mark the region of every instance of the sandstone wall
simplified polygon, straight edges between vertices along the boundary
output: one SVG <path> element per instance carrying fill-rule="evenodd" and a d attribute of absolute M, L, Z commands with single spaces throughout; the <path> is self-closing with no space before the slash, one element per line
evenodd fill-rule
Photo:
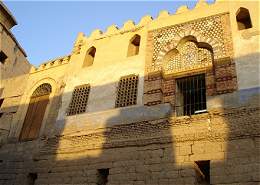
<path fill-rule="evenodd" d="M 259 130 L 259 108 L 252 108 L 245 109 L 216 110 L 203 115 L 197 115 L 192 117 L 180 118 L 172 117 L 168 119 L 162 119 L 151 121 L 138 122 L 124 125 L 120 125 L 109 128 L 97 129 L 87 134 L 75 136 L 66 136 L 22 143 L 9 144 L 2 147 L 0 154 L 1 164 L 0 184 L 26 184 L 27 175 L 30 173 L 37 173 L 38 177 L 35 184 L 96 184 L 98 175 L 97 169 L 109 168 L 108 184 L 145 184 L 149 185 L 154 184 L 195 184 L 195 180 L 196 176 L 194 168 L 194 161 L 205 160 L 210 160 L 210 166 L 211 184 L 257 184 L 259 177 Z"/>
<path fill-rule="evenodd" d="M 0 51 L 4 53 L 7 57 L 4 63 L 0 62 L 0 99 L 4 99 L 4 100 L 0 108 L 1 117 L 0 118 L 0 143 L 5 142 L 9 134 L 12 129 L 12 125 L 11 123 L 16 113 L 18 108 L 20 105 L 20 101 L 24 92 L 24 90 L 27 84 L 28 73 L 29 73 L 31 66 L 27 60 L 26 55 L 23 50 L 17 42 L 11 32 L 4 25 L 0 24 Z"/>
<path fill-rule="evenodd" d="M 187 7 L 180 7 L 174 15 L 169 15 L 167 11 L 160 12 L 158 19 L 152 20 L 150 16 L 143 17 L 138 25 L 128 20 L 120 30 L 114 25 L 110 26 L 105 33 L 96 30 L 88 37 L 80 33 L 75 43 L 71 55 L 53 60 L 43 64 L 38 68 L 33 68 L 28 76 L 28 80 L 17 113 L 12 121 L 13 127 L 9 136 L 10 142 L 0 147 L 0 184 L 11 184 L 24 185 L 29 184 L 29 174 L 38 175 L 34 183 L 39 185 L 56 184 L 98 184 L 99 169 L 109 169 L 108 185 L 147 185 L 198 184 L 198 176 L 195 163 L 199 161 L 210 161 L 210 184 L 239 184 L 252 185 L 259 184 L 260 149 L 259 100 L 259 30 L 257 2 L 226 2 L 218 1 L 214 4 L 208 5 L 200 1 L 193 10 L 188 11 Z M 168 26 L 175 30 L 186 28 L 195 30 L 180 31 L 178 36 L 170 34 L 166 31 L 166 38 L 179 38 L 172 43 L 177 43 L 188 34 L 194 34 L 198 42 L 206 42 L 212 45 L 213 51 L 217 53 L 215 65 L 219 65 L 215 72 L 207 69 L 207 81 L 214 79 L 217 72 L 220 83 L 210 84 L 207 90 L 207 112 L 197 115 L 176 117 L 174 109 L 174 78 L 150 70 L 156 65 L 152 57 L 154 50 L 158 49 L 158 56 L 163 57 L 174 45 L 166 43 L 165 47 L 159 49 L 154 46 L 154 35 L 165 32 Z M 49 103 L 47 107 L 38 140 L 23 142 L 18 141 L 30 98 L 35 89 L 43 83 L 49 83 L 52 87 Z M 116 89 L 120 76 L 135 74 L 139 75 L 137 105 L 115 109 Z M 72 116 L 65 115 L 75 87 L 83 84 L 91 84 L 91 89 L 87 109 L 85 113 Z M 248 8 L 250 12 L 253 28 L 238 31 L 235 17 L 237 9 L 242 6 Z M 135 56 L 127 57 L 128 40 L 138 33 L 141 37 L 141 42 L 139 54 Z M 93 65 L 83 68 L 83 62 L 88 49 L 93 46 L 97 48 Z M 222 41 L 217 42 L 215 38 L 207 38 L 195 32 L 200 32 L 203 28 L 205 35 L 209 29 L 214 36 L 223 37 Z M 210 29 L 210 21 L 219 21 L 219 34 L 215 33 L 217 29 Z M 204 27 L 199 29 L 196 24 Z"/>

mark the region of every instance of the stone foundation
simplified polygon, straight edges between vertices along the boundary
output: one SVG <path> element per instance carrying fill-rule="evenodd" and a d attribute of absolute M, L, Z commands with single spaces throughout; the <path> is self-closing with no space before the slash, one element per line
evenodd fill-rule
<path fill-rule="evenodd" d="M 104 129 L 91 130 L 87 135 L 62 136 L 34 141 L 4 145 L 1 149 L 0 156 L 0 163 L 1 167 L 0 178 L 0 184 L 9 184 L 25 185 L 29 173 L 37 173 L 37 178 L 35 184 L 43 185 L 46 184 L 96 184 L 98 177 L 98 169 L 109 169 L 108 181 L 107 185 L 128 184 L 134 185 L 143 184 L 149 185 L 158 184 L 196 184 L 196 175 L 194 165 L 194 161 L 210 160 L 210 178 L 211 184 L 256 184 L 260 181 L 258 172 L 260 160 L 259 159 L 260 127 L 258 123 L 259 107 L 252 107 L 250 108 L 244 108 L 224 110 L 216 110 L 203 114 L 190 117 L 174 117 L 151 121 L 134 123 L 114 126 Z"/>

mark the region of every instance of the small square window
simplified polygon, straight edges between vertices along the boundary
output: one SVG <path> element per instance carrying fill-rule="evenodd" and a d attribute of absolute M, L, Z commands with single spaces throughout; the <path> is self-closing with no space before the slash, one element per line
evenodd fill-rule
<path fill-rule="evenodd" d="M 2 51 L 0 51 L 0 63 L 4 64 L 7 58 L 7 55 Z"/>
<path fill-rule="evenodd" d="M 140 43 L 141 38 L 140 35 L 134 35 L 130 41 L 128 48 L 128 52 L 127 55 L 128 57 L 136 55 L 138 55 L 139 51 Z"/>
<path fill-rule="evenodd" d="M 4 101 L 4 98 L 1 98 L 0 101 L 0 109 Z"/>
<path fill-rule="evenodd" d="M 30 185 L 35 185 L 35 182 L 38 176 L 37 173 L 29 173 L 27 177 L 27 184 Z"/>
<path fill-rule="evenodd" d="M 242 30 L 252 28 L 252 24 L 249 11 L 248 9 L 241 7 L 238 11 L 236 17 L 238 28 L 238 30 Z"/>
<path fill-rule="evenodd" d="M 197 183 L 200 184 L 206 185 L 210 185 L 210 161 L 208 160 L 204 160 L 206 161 L 196 161 L 194 165 L 195 166 L 196 178 Z"/>
<path fill-rule="evenodd" d="M 109 171 L 109 169 L 98 169 L 98 173 L 97 176 L 98 174 L 97 179 L 97 185 L 106 185 L 108 181 Z"/>

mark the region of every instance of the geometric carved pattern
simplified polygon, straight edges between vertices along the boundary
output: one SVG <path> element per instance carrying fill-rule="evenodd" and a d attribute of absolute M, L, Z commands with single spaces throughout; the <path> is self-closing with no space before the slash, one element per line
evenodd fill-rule
<path fill-rule="evenodd" d="M 138 80 L 138 76 L 136 75 L 130 75 L 122 77 L 121 78 L 118 85 L 117 96 L 115 107 L 123 107 L 131 105 L 135 105 L 137 102 L 137 98 Z"/>
<path fill-rule="evenodd" d="M 153 47 L 152 62 L 148 68 L 148 72 L 161 70 L 163 61 L 162 59 L 169 50 L 167 47 L 170 47 L 170 50 L 176 48 L 179 41 L 183 38 L 187 36 L 194 36 L 198 42 L 206 43 L 212 46 L 213 51 L 214 55 L 214 59 L 218 59 L 232 56 L 232 43 L 229 25 L 229 14 L 220 14 L 184 23 L 166 27 L 151 31 L 153 43 Z"/>
<path fill-rule="evenodd" d="M 37 97 L 50 94 L 52 90 L 52 88 L 50 84 L 46 83 L 42 84 L 38 87 L 36 89 L 33 93 L 31 97 Z"/>
<path fill-rule="evenodd" d="M 67 112 L 67 115 L 73 115 L 83 113 L 86 111 L 87 103 L 90 91 L 90 85 L 88 84 L 84 84 L 86 85 L 83 85 L 75 87 L 74 92 L 73 90 L 72 98 L 70 103 L 69 108 Z"/>
<path fill-rule="evenodd" d="M 163 60 L 163 68 L 164 74 L 174 73 L 185 72 L 196 69 L 209 67 L 212 66 L 212 54 L 208 49 L 202 48 L 198 48 L 197 43 L 190 41 L 188 41 L 183 44 L 178 45 L 176 49 L 172 50 L 166 54 Z"/>
<path fill-rule="evenodd" d="M 235 65 L 233 61 L 233 47 L 230 22 L 230 17 L 229 13 L 224 13 L 202 18 L 183 23 L 172 25 L 149 31 L 147 40 L 148 40 L 146 56 L 146 75 L 149 79 L 145 80 L 144 97 L 144 104 L 149 106 L 167 102 L 174 106 L 177 100 L 175 96 L 176 94 L 176 78 L 195 75 L 201 72 L 205 73 L 205 81 L 206 95 L 211 96 L 235 91 L 237 88 Z M 152 76 L 158 76 L 159 80 L 149 80 Z M 158 84 L 156 85 L 150 86 L 150 84 Z"/>

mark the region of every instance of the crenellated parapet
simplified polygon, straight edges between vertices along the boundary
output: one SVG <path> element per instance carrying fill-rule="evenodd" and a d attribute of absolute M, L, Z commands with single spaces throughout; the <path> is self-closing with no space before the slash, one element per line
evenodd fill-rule
<path fill-rule="evenodd" d="M 126 32 L 135 31 L 140 29 L 149 24 L 158 20 L 162 19 L 179 14 L 183 13 L 187 13 L 187 11 L 191 11 L 194 9 L 189 9 L 185 4 L 184 6 L 180 6 L 176 11 L 175 13 L 171 14 L 166 10 L 162 10 L 155 19 L 152 16 L 148 15 L 143 16 L 137 24 L 132 20 L 128 20 L 124 23 L 122 27 L 120 28 L 114 24 L 111 24 L 113 25 L 107 27 L 106 31 L 104 32 L 98 29 L 92 31 L 88 37 L 81 33 L 79 35 L 73 49 L 73 54 L 79 54 L 82 46 L 83 45 L 88 41 L 105 38 L 106 37 L 108 37 L 119 34 L 122 34 Z M 194 8 L 195 9 L 196 9 L 207 6 L 211 6 L 204 0 L 199 0 Z"/>
<path fill-rule="evenodd" d="M 37 68 L 36 67 L 32 67 L 30 73 L 33 73 L 45 70 L 56 67 L 63 65 L 68 64 L 70 60 L 70 55 L 66 56 L 65 56 L 54 59 L 49 61 L 42 64 Z"/>
<path fill-rule="evenodd" d="M 82 47 L 88 43 L 90 43 L 94 40 L 100 39 L 113 36 L 114 35 L 122 34 L 128 32 L 133 32 L 139 30 L 148 25 L 159 20 L 168 18 L 169 17 L 180 14 L 197 9 L 209 6 L 212 6 L 205 1 L 206 0 L 198 0 L 198 2 L 197 3 L 193 9 L 189 9 L 186 5 L 181 6 L 177 9 L 175 13 L 171 14 L 166 10 L 164 10 L 160 11 L 157 17 L 153 18 L 152 16 L 148 15 L 143 16 L 138 23 L 136 23 L 132 20 L 128 20 L 124 22 L 122 27 L 121 28 L 114 24 L 111 25 L 107 27 L 107 28 L 104 32 L 99 29 L 94 30 L 87 36 L 83 33 L 81 32 L 79 33 L 75 42 L 73 48 L 71 55 L 76 54 L 74 55 L 80 54 Z M 56 59 L 46 63 L 41 64 L 39 68 L 34 68 L 33 67 L 32 72 L 34 72 L 47 69 L 58 65 L 66 63 L 67 62 L 61 62 L 63 59 Z M 194 33 L 190 33 L 195 31 L 194 30 L 190 30 L 188 27 L 186 31 L 178 34 L 175 37 L 176 42 L 180 39 L 176 37 L 182 37 L 182 35 L 188 35 L 190 34 L 196 36 L 196 38 L 203 41 L 207 40 L 207 38 L 202 37 L 198 36 L 198 32 Z M 213 40 L 209 42 L 211 43 L 215 52 L 219 50 L 218 45 L 217 45 L 215 40 Z M 160 54 L 159 52 L 158 59 L 160 59 L 160 55 L 164 54 L 167 50 L 167 48 L 163 48 L 166 50 L 162 50 Z M 170 47 L 171 49 L 171 46 L 167 46 L 165 47 Z M 185 32 L 190 32 L 188 33 Z"/>

